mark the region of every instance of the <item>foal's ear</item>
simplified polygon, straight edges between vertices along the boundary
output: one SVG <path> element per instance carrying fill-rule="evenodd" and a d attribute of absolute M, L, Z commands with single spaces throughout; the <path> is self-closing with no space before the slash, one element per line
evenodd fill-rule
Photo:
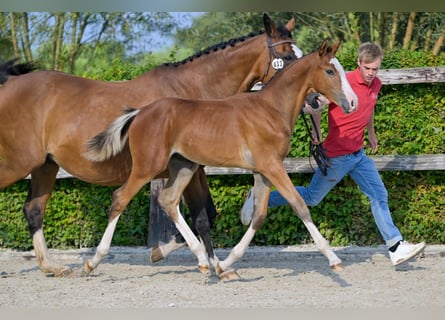
<path fill-rule="evenodd" d="M 274 23 L 269 16 L 268 16 L 265 12 L 263 16 L 263 21 L 265 29 L 266 32 L 269 37 L 273 37 L 275 32 L 277 31 L 276 27 Z"/>
<path fill-rule="evenodd" d="M 328 39 L 325 39 L 321 44 L 318 51 L 319 51 L 319 56 L 323 56 L 327 53 L 330 52 L 331 49 L 328 44 Z"/>
<path fill-rule="evenodd" d="M 285 28 L 289 31 L 293 31 L 295 28 L 295 18 L 293 17 L 286 23 Z"/>
<path fill-rule="evenodd" d="M 341 44 L 341 40 L 338 40 L 332 47 L 332 54 L 335 55 L 338 50 L 339 49 Z"/>

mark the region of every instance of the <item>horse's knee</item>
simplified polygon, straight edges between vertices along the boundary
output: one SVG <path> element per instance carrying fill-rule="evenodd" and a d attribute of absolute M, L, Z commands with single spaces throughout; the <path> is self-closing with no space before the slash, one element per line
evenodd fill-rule
<path fill-rule="evenodd" d="M 210 228 L 210 222 L 208 218 L 207 213 L 206 211 L 201 211 L 196 218 L 194 222 L 194 226 L 199 234 L 201 234 L 204 232 L 209 232 Z"/>
<path fill-rule="evenodd" d="M 23 209 L 24 214 L 27 221 L 30 234 L 33 235 L 36 231 L 41 229 L 43 224 L 43 218 L 44 212 L 43 208 L 31 205 L 30 203 L 26 203 Z"/>

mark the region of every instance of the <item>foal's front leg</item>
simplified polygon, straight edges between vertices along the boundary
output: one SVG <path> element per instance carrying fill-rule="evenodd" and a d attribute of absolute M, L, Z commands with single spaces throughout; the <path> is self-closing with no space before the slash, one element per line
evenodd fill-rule
<path fill-rule="evenodd" d="M 267 215 L 267 206 L 270 193 L 270 183 L 265 177 L 258 173 L 254 173 L 254 178 L 254 214 L 250 225 L 240 241 L 231 251 L 227 258 L 219 263 L 217 273 L 223 274 L 229 272 L 230 272 L 229 267 L 243 256 L 254 236 L 263 224 Z"/>
<path fill-rule="evenodd" d="M 283 197 L 288 201 L 296 215 L 300 218 L 309 232 L 317 247 L 322 254 L 326 256 L 332 269 L 338 271 L 343 270 L 342 261 L 334 252 L 327 241 L 320 232 L 314 223 L 311 216 L 309 209 L 301 196 L 296 190 L 283 166 L 274 166 L 279 169 L 274 175 L 270 175 L 271 182 L 272 182 Z"/>

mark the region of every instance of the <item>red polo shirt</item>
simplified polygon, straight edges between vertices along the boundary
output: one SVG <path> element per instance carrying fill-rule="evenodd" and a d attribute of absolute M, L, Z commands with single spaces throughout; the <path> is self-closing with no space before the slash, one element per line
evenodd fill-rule
<path fill-rule="evenodd" d="M 347 73 L 346 76 L 353 90 L 356 94 L 358 98 L 358 107 L 356 111 L 350 114 L 345 114 L 340 107 L 334 104 L 329 104 L 328 115 L 328 133 L 323 145 L 327 152 L 328 156 L 333 157 L 341 156 L 359 151 L 362 147 L 364 142 L 364 131 L 373 114 L 377 99 L 377 97 L 382 85 L 380 80 L 376 77 L 369 86 L 362 79 L 359 69 Z"/>

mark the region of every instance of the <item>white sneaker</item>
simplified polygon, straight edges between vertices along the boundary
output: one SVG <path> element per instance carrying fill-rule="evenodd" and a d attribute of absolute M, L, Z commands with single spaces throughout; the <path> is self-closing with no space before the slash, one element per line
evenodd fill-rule
<path fill-rule="evenodd" d="M 424 241 L 418 244 L 411 244 L 406 241 L 401 241 L 395 252 L 393 252 L 389 251 L 389 256 L 391 261 L 394 266 L 396 266 L 409 260 L 419 254 L 423 251 L 426 245 Z"/>
<path fill-rule="evenodd" d="M 254 195 L 253 188 L 251 188 L 246 199 L 245 203 L 244 203 L 240 212 L 240 219 L 243 225 L 249 225 L 252 219 L 252 218 L 254 211 Z"/>

